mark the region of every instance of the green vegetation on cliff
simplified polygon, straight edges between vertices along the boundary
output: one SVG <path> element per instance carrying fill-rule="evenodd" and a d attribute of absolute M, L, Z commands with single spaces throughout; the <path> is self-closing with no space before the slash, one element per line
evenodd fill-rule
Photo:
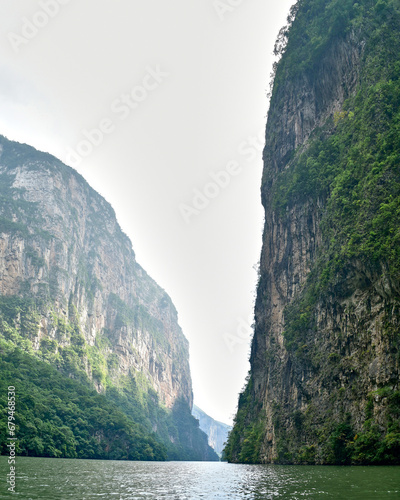
<path fill-rule="evenodd" d="M 86 384 L 64 376 L 49 364 L 41 361 L 17 348 L 10 342 L 1 341 L 0 374 L 0 403 L 2 416 L 0 426 L 1 453 L 7 454 L 7 388 L 12 384 L 16 389 L 16 408 L 15 417 L 18 454 L 32 456 L 126 460 L 166 460 L 167 450 L 154 433 L 149 432 L 148 428 L 127 416 L 119 407 L 90 387 L 88 380 Z"/>
<path fill-rule="evenodd" d="M 207 434 L 209 444 L 215 451 L 220 457 L 221 455 L 227 439 L 228 434 L 231 429 L 231 427 L 221 422 L 215 420 L 208 415 L 195 405 L 194 404 L 192 411 L 192 415 L 199 421 L 200 429 Z"/>
<path fill-rule="evenodd" d="M 277 67 L 271 103 L 271 110 L 281 110 L 288 81 L 295 89 L 297 82 L 324 90 L 315 80 L 323 65 L 329 70 L 328 54 L 333 54 L 341 41 L 360 50 L 359 69 L 354 68 L 355 87 L 346 95 L 341 108 L 320 118 L 307 140 L 286 156 L 275 171 L 268 165 L 264 173 L 262 190 L 264 202 L 283 226 L 297 207 L 313 207 L 320 212 L 320 243 L 310 271 L 301 289 L 285 308 L 283 340 L 294 384 L 303 401 L 297 408 L 286 401 L 267 401 L 273 435 L 265 436 L 267 418 L 262 394 L 256 392 L 252 375 L 239 401 L 237 417 L 225 451 L 227 460 L 253 463 L 263 461 L 261 445 L 274 447 L 273 460 L 278 463 L 379 464 L 400 464 L 400 398 L 398 369 L 400 358 L 400 170 L 400 5 L 397 0 L 300 0 L 292 11 L 297 17 L 280 34 L 279 51 L 283 56 Z M 385 359 L 372 339 L 381 335 L 380 349 L 384 346 L 398 371 L 385 373 L 385 379 L 366 393 L 366 388 L 376 376 L 379 356 Z M 265 358 L 265 369 L 270 373 L 278 369 L 278 348 L 271 339 Z M 258 311 L 262 310 L 270 275 L 262 271 L 258 289 Z M 316 404 L 304 379 L 327 393 L 322 403 Z M 328 338 L 321 328 L 324 315 L 333 319 Z M 378 309 L 383 311 L 377 324 L 369 323 Z M 359 290 L 358 304 L 349 299 Z"/>
<path fill-rule="evenodd" d="M 17 403 L 16 420 L 18 443 L 18 453 L 22 455 L 71 458 L 88 458 L 122 460 L 218 460 L 217 456 L 207 444 L 207 437 L 199 428 L 198 423 L 191 415 L 186 401 L 177 400 L 171 411 L 161 405 L 157 393 L 150 388 L 147 380 L 139 374 L 125 378 L 123 383 L 116 387 L 110 380 L 105 394 L 97 394 L 83 367 L 84 354 L 88 348 L 77 326 L 56 318 L 59 323 L 59 332 L 71 334 L 71 347 L 59 348 L 57 341 L 50 339 L 42 339 L 39 352 L 34 352 L 30 338 L 38 327 L 36 314 L 31 301 L 15 297 L 2 297 L 0 303 L 0 408 L 2 415 L 0 431 L 0 453 L 6 454 L 7 434 L 7 386 L 15 386 Z M 101 366 L 105 359 L 95 352 L 92 367 L 96 381 L 103 378 Z M 14 317 L 19 319 L 19 329 L 11 325 Z"/>
<path fill-rule="evenodd" d="M 400 174 L 399 170 L 400 134 L 400 40 L 399 36 L 400 16 L 400 5 L 398 1 L 388 0 L 358 2 L 304 2 L 311 5 L 306 14 L 313 16 L 312 31 L 324 34 L 323 41 L 319 40 L 318 49 L 337 42 L 337 38 L 352 31 L 358 36 L 365 35 L 362 66 L 357 91 L 346 99 L 341 111 L 336 111 L 322 126 L 317 128 L 304 146 L 300 146 L 288 168 L 280 172 L 273 191 L 275 209 L 283 213 L 297 203 L 306 200 L 328 199 L 322 227 L 324 239 L 328 244 L 327 252 L 319 259 L 318 276 L 313 276 L 312 281 L 318 283 L 317 293 L 333 284 L 339 271 L 352 259 L 359 259 L 369 266 L 387 264 L 388 270 L 394 280 L 400 279 Z M 302 51 L 307 47 L 310 61 L 317 63 L 310 48 L 315 43 L 311 38 L 308 44 L 296 50 L 289 48 L 299 42 L 300 33 L 306 38 L 311 27 L 305 28 L 308 18 L 300 10 L 299 22 L 292 26 L 297 30 L 290 34 L 287 52 L 292 57 L 283 59 L 280 75 L 298 70 L 295 60 L 303 61 Z M 329 20 L 337 27 L 331 32 L 323 28 Z M 326 5 L 323 15 L 318 16 L 318 11 Z"/>
<path fill-rule="evenodd" d="M 223 461 L 232 461 L 253 464 L 259 462 L 260 447 L 263 436 L 263 421 L 257 418 L 250 423 L 248 421 L 248 415 L 259 415 L 261 408 L 260 401 L 255 400 L 252 396 L 253 386 L 253 382 L 250 373 L 246 380 L 246 385 L 243 391 L 239 396 L 238 409 L 234 422 L 234 426 L 229 434 L 227 442 L 222 455 Z"/>
<path fill-rule="evenodd" d="M 20 454 L 40 456 L 143 460 L 219 460 L 208 444 L 206 436 L 190 413 L 193 398 L 188 355 L 188 343 L 179 326 L 176 311 L 169 297 L 136 262 L 131 243 L 119 226 L 112 208 L 81 176 L 52 156 L 0 136 L 0 391 L 0 413 L 4 414 L 6 387 L 15 385 L 18 402 L 17 427 Z M 0 452 L 6 452 L 4 424 L 1 428 Z"/>

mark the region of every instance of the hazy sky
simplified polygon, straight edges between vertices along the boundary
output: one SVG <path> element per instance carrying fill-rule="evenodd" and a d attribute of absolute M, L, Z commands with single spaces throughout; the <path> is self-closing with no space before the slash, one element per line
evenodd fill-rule
<path fill-rule="evenodd" d="M 267 96 L 274 40 L 294 0 L 135 0 L 0 0 L 1 41 L 0 46 L 0 133 L 53 154 L 79 171 L 97 191 L 113 205 L 122 228 L 131 238 L 138 262 L 169 294 L 178 310 L 179 321 L 190 344 L 191 366 L 195 403 L 214 418 L 229 423 L 234 415 L 238 396 L 249 367 L 250 328 L 256 279 L 255 267 L 260 255 L 263 214 L 259 192 L 262 168 L 261 155 L 268 103 Z"/>

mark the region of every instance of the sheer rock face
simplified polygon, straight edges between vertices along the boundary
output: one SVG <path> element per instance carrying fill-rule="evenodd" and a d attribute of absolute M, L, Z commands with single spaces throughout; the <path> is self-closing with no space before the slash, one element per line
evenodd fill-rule
<path fill-rule="evenodd" d="M 266 133 L 266 143 L 264 151 L 264 179 L 271 183 L 274 179 L 274 174 L 287 167 L 290 158 L 298 147 L 304 145 L 312 132 L 317 127 L 323 125 L 327 118 L 335 112 L 341 110 L 344 101 L 356 87 L 364 42 L 358 39 L 354 34 L 350 34 L 347 38 L 333 45 L 312 73 L 300 72 L 296 77 L 285 80 L 274 94 L 269 112 Z M 265 208 L 269 207 L 264 197 L 263 201 Z M 269 191 L 264 191 L 264 196 Z"/>
<path fill-rule="evenodd" d="M 107 361 L 114 360 L 113 370 L 107 373 L 115 380 L 125 375 L 143 374 L 165 404 L 171 408 L 178 397 L 183 397 L 192 408 L 192 390 L 188 354 L 188 343 L 177 322 L 177 312 L 169 297 L 147 274 L 137 263 L 130 240 L 120 229 L 112 208 L 80 175 L 51 156 L 38 152 L 32 148 L 1 138 L 0 173 L 2 188 L 0 207 L 0 289 L 3 296 L 34 296 L 48 305 L 45 313 L 42 308 L 36 333 L 30 338 L 35 349 L 39 349 L 42 339 L 55 339 L 60 347 L 70 345 L 69 335 L 60 335 L 53 315 L 68 320 L 77 315 L 81 332 L 88 346 L 102 345 L 101 352 Z M 99 391 L 103 390 L 102 381 L 92 378 Z M 92 377 L 92 368 L 85 359 L 87 373 Z"/>
<path fill-rule="evenodd" d="M 267 123 L 262 192 L 265 220 L 260 267 L 260 277 L 255 308 L 255 331 L 252 346 L 250 380 L 246 390 L 239 400 L 239 412 L 228 452 L 230 461 L 252 461 L 266 463 L 329 463 L 321 437 L 324 432 L 329 442 L 328 424 L 350 423 L 355 434 L 360 431 L 367 418 L 366 405 L 371 394 L 383 387 L 397 389 L 399 381 L 399 356 L 387 328 L 398 330 L 400 286 L 391 276 L 384 261 L 376 268 L 352 258 L 346 265 L 345 273 L 328 295 L 318 300 L 313 311 L 313 326 L 296 352 L 290 349 L 285 335 L 287 326 L 287 310 L 302 294 L 319 257 L 324 254 L 329 244 L 324 238 L 321 224 L 328 209 L 326 197 L 300 197 L 288 205 L 285 213 L 275 205 L 280 174 L 290 167 L 292 159 L 309 147 L 309 140 L 316 128 L 323 127 L 326 137 L 333 133 L 333 114 L 342 110 L 345 100 L 357 91 L 363 60 L 364 40 L 352 32 L 331 44 L 310 72 L 300 71 L 286 79 L 281 76 L 278 88 L 274 89 Z M 387 403 L 384 397 L 376 396 L 369 415 L 383 432 Z M 248 442 L 253 442 L 253 448 L 245 448 Z M 311 460 L 304 450 L 313 452 Z M 326 124 L 330 118 L 331 130 Z"/>
<path fill-rule="evenodd" d="M 268 116 L 264 154 L 264 166 L 262 198 L 265 211 L 265 222 L 260 263 L 261 286 L 259 287 L 255 311 L 256 327 L 251 356 L 252 372 L 254 379 L 255 397 L 261 396 L 266 414 L 266 431 L 260 454 L 260 460 L 267 463 L 274 461 L 277 456 L 277 442 L 274 423 L 274 404 L 287 405 L 288 425 L 290 419 L 289 414 L 299 408 L 304 410 L 311 395 L 307 387 L 310 383 L 316 391 L 312 390 L 314 397 L 324 391 L 314 380 L 310 370 L 297 374 L 293 361 L 284 344 L 283 334 L 285 329 L 284 310 L 299 293 L 307 278 L 317 255 L 318 249 L 323 245 L 320 228 L 320 224 L 325 206 L 325 199 L 310 200 L 290 208 L 283 217 L 274 211 L 271 193 L 278 174 L 286 168 L 296 149 L 306 146 L 307 140 L 315 128 L 322 125 L 331 114 L 342 109 L 343 102 L 355 87 L 358 77 L 358 69 L 363 45 L 350 38 L 334 46 L 322 61 L 313 77 L 300 76 L 294 80 L 288 80 L 278 91 Z M 275 353 L 267 363 L 268 353 Z M 329 328 L 324 327 L 326 335 L 330 336 Z"/>

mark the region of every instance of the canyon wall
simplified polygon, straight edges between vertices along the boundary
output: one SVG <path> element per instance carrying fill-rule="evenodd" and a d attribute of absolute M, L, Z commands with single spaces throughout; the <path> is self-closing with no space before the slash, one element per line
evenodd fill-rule
<path fill-rule="evenodd" d="M 275 77 L 266 131 L 262 193 L 265 221 L 255 313 L 255 330 L 251 353 L 251 368 L 246 389 L 240 396 L 236 421 L 225 452 L 228 460 L 235 462 L 328 464 L 365 463 L 398 463 L 400 446 L 399 340 L 400 296 L 399 221 L 399 121 L 400 70 L 398 30 L 400 25 L 399 4 L 391 1 L 361 2 L 307 0 L 296 3 L 294 20 L 288 19 L 285 44 Z"/>
<path fill-rule="evenodd" d="M 12 143 L 1 137 L 0 170 L 2 193 L 0 208 L 0 288 L 2 297 L 23 297 L 37 301 L 39 320 L 37 326 L 28 334 L 34 350 L 52 350 L 55 358 L 62 364 L 76 343 L 96 349 L 93 359 L 85 354 L 80 361 L 101 393 L 108 377 L 115 381 L 120 377 L 140 373 L 145 377 L 167 407 L 172 407 L 177 398 L 182 397 L 192 406 L 192 390 L 189 364 L 188 343 L 178 324 L 176 310 L 167 294 L 147 274 L 136 261 L 131 242 L 121 230 L 112 207 L 77 173 L 49 155 L 38 152 L 28 146 Z M 78 324 L 81 340 L 60 325 L 74 322 Z"/>
<path fill-rule="evenodd" d="M 93 458 L 118 458 L 192 460 L 218 460 L 217 456 L 207 444 L 207 438 L 191 415 L 193 399 L 189 359 L 189 345 L 178 323 L 177 312 L 169 296 L 143 269 L 136 261 L 131 242 L 121 229 L 111 206 L 78 173 L 49 154 L 38 152 L 34 148 L 0 137 L 0 336 L 2 363 L 13 371 L 20 351 L 26 365 L 32 364 L 38 372 L 36 382 L 48 371 L 46 364 L 55 367 L 61 375 L 78 383 L 72 387 L 66 382 L 63 398 L 80 399 L 79 383 L 105 397 L 97 400 L 92 394 L 89 399 L 114 413 L 126 430 L 119 432 L 119 425 L 107 424 L 100 407 L 92 415 L 94 424 L 85 431 L 67 419 L 63 407 L 56 416 L 44 411 L 40 426 L 53 425 L 51 418 L 64 422 L 65 435 L 60 438 L 56 427 L 51 427 L 55 433 L 43 443 L 25 424 L 21 413 L 22 453 L 30 455 Z M 33 402 L 43 408 L 43 401 L 53 397 L 42 390 L 45 383 L 38 382 Z M 20 393 L 29 394 L 30 381 L 21 381 Z"/>

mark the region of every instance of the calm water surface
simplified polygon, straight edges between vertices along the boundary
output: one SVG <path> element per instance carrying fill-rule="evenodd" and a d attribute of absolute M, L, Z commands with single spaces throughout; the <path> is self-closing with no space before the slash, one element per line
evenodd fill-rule
<path fill-rule="evenodd" d="M 96 499 L 115 500 L 136 499 L 174 499 L 181 500 L 202 499 L 206 500 L 219 499 L 346 499 L 400 499 L 400 467 L 341 467 L 254 465 L 233 465 L 224 463 L 198 462 L 127 462 L 26 458 L 17 458 L 17 485 L 15 494 L 7 493 L 6 475 L 9 471 L 6 457 L 0 457 L 0 498 L 55 500 L 72 499 L 77 500 Z"/>

